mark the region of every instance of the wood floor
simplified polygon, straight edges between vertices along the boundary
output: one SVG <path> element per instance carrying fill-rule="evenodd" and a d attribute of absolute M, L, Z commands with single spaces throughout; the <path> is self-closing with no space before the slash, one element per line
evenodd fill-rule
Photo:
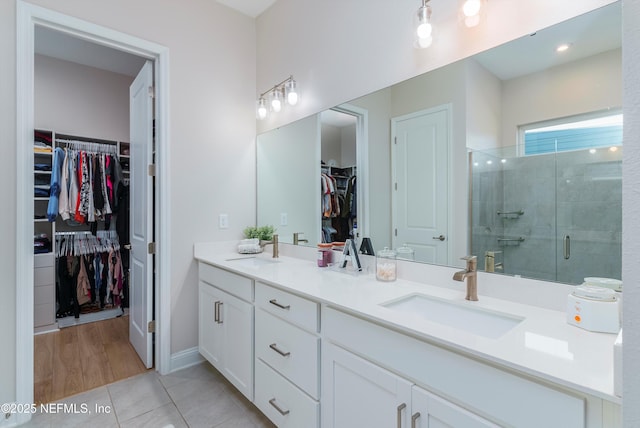
<path fill-rule="evenodd" d="M 146 369 L 129 342 L 129 316 L 122 317 L 65 328 L 57 332 L 38 335 L 34 336 L 34 400 L 36 404 L 47 403 L 145 372 Z"/>

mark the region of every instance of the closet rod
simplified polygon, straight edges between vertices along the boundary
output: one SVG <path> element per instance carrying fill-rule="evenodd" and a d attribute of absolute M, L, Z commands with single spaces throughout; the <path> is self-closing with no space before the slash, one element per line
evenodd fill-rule
<path fill-rule="evenodd" d="M 55 232 L 56 237 L 57 236 L 64 236 L 83 235 L 90 235 L 91 233 L 91 231 L 76 231 L 62 232 L 58 232 L 59 231 Z"/>
<path fill-rule="evenodd" d="M 56 139 L 56 143 L 66 144 L 68 148 L 80 150 L 93 153 L 101 153 L 117 155 L 117 146 L 113 145 L 100 143 L 74 140 Z"/>

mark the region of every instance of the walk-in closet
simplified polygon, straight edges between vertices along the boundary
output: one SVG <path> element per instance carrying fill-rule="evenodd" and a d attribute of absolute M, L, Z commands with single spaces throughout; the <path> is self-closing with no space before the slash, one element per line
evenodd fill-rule
<path fill-rule="evenodd" d="M 129 342 L 130 242 L 130 199 L 129 88 L 136 74 L 106 69 L 91 60 L 91 44 L 87 42 L 83 49 L 59 40 L 60 34 L 44 28 L 36 30 L 36 49 L 34 73 L 35 119 L 34 141 L 34 400 L 39 403 L 52 401 L 143 372 L 146 368 Z M 67 56 L 61 46 L 67 46 L 74 56 Z M 141 67 L 143 60 L 139 59 L 133 69 Z"/>

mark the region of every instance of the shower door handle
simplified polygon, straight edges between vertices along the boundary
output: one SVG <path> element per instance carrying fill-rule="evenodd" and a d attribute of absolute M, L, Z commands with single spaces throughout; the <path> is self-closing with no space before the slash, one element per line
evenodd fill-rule
<path fill-rule="evenodd" d="M 570 246 L 570 236 L 566 234 L 563 238 L 563 249 L 564 259 L 567 260 L 570 258 L 570 251 L 571 253 Z"/>

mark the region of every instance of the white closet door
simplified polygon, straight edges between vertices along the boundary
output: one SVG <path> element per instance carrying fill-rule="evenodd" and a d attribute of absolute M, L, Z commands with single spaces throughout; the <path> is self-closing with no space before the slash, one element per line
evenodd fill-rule
<path fill-rule="evenodd" d="M 153 256 L 149 254 L 148 245 L 152 241 L 153 235 L 152 205 L 153 201 L 153 180 L 148 174 L 148 165 L 152 164 L 153 134 L 153 100 L 151 88 L 153 87 L 153 67 L 151 62 L 147 61 L 130 87 L 130 153 L 131 159 L 130 172 L 130 199 L 131 203 L 130 216 L 130 230 L 131 252 L 130 267 L 131 271 L 130 282 L 130 322 L 129 331 L 130 341 L 146 367 L 149 368 L 153 366 L 152 333 L 148 333 L 148 323 L 152 320 L 153 300 Z"/>

